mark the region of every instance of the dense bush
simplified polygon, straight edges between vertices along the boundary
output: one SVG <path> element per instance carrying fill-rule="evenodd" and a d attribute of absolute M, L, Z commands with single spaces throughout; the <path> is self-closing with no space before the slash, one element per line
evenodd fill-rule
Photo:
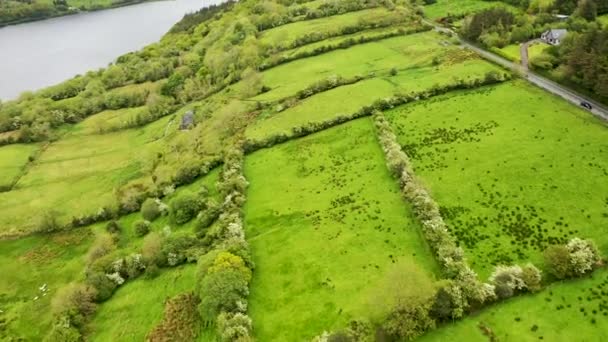
<path fill-rule="evenodd" d="M 247 304 L 247 297 L 249 293 L 248 285 L 251 279 L 251 270 L 247 268 L 242 258 L 227 252 L 223 252 L 218 254 L 212 266 L 208 268 L 201 278 L 199 287 L 201 300 L 200 309 L 203 317 L 209 319 L 217 316 L 222 312 L 246 312 Z"/>
<path fill-rule="evenodd" d="M 160 216 L 161 212 L 158 204 L 155 198 L 147 198 L 143 203 L 140 210 L 143 218 L 148 221 L 153 221 Z"/>
<path fill-rule="evenodd" d="M 410 303 L 403 303 L 393 310 L 389 315 L 383 325 L 384 330 L 391 336 L 398 340 L 411 341 L 423 334 L 427 331 L 435 327 L 435 322 L 429 315 L 429 309 L 425 303 L 420 303 L 412 302 Z"/>
<path fill-rule="evenodd" d="M 94 301 L 97 295 L 96 290 L 92 287 L 87 285 L 76 283 L 70 283 L 57 291 L 51 302 L 51 306 L 54 317 L 59 320 L 63 320 L 66 324 L 66 328 L 72 327 L 78 330 L 82 329 L 92 316 L 96 309 L 96 305 Z M 73 335 L 72 331 L 69 335 Z"/>
<path fill-rule="evenodd" d="M 223 312 L 218 316 L 217 323 L 218 334 L 224 342 L 238 341 L 242 342 L 253 341 L 250 337 L 252 329 L 252 321 L 246 314 L 238 312 L 236 313 L 229 313 Z"/>
<path fill-rule="evenodd" d="M 144 220 L 139 220 L 134 223 L 134 232 L 137 237 L 141 237 L 144 236 L 149 233 L 150 229 L 150 221 Z"/>
<path fill-rule="evenodd" d="M 589 272 L 601 262 L 601 258 L 595 244 L 590 240 L 585 240 L 578 238 L 574 238 L 565 245 L 554 245 L 547 248 L 544 253 L 546 264 L 550 273 L 558 279 L 562 279 L 584 275 Z"/>
<path fill-rule="evenodd" d="M 111 234 L 120 234 L 122 230 L 122 228 L 118 222 L 119 221 L 114 220 L 110 220 L 106 225 L 106 231 Z"/>
<path fill-rule="evenodd" d="M 495 267 L 494 271 L 490 277 L 490 281 L 495 287 L 495 291 L 497 296 L 502 299 L 512 297 L 515 293 L 527 290 L 527 286 L 523 278 L 523 271 L 521 267 L 516 265 L 514 266 L 502 266 L 500 265 Z"/>
<path fill-rule="evenodd" d="M 147 341 L 153 342 L 182 341 L 195 341 L 200 331 L 200 316 L 198 310 L 198 306 L 200 299 L 192 293 L 182 293 L 170 299 L 165 302 L 165 308 L 163 318 L 159 324 L 148 334 Z"/>
<path fill-rule="evenodd" d="M 198 197 L 196 194 L 188 192 L 184 192 L 180 194 L 169 203 L 170 211 L 170 215 L 174 222 L 181 225 L 186 223 L 196 216 L 201 207 L 201 205 Z"/>

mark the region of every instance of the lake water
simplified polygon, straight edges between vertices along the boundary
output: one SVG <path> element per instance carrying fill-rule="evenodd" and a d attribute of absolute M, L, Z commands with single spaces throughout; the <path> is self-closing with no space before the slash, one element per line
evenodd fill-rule
<path fill-rule="evenodd" d="M 79 14 L 0 28 L 0 99 L 6 100 L 16 98 L 22 91 L 35 90 L 58 83 L 73 76 L 106 66 L 122 54 L 139 49 L 160 39 L 185 14 L 213 4 L 219 4 L 222 0 L 172 0 L 145 3 L 107 10 Z"/>

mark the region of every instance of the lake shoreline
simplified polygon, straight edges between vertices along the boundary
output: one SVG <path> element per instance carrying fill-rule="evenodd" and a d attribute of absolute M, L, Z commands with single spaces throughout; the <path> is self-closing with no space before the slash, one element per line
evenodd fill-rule
<path fill-rule="evenodd" d="M 105 7 L 98 8 L 86 10 L 82 10 L 78 9 L 74 11 L 69 11 L 58 13 L 53 15 L 36 18 L 26 18 L 19 20 L 4 23 L 0 23 L 0 29 L 5 27 L 14 26 L 22 24 L 41 21 L 80 14 L 84 14 L 88 13 L 101 11 L 113 9 L 135 5 L 147 2 L 166 1 L 172 1 L 170 0 L 134 0 L 132 1 L 115 4 Z"/>

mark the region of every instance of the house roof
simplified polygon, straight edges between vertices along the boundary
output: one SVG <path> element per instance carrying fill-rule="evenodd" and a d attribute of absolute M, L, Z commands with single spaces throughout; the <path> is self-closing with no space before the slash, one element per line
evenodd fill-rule
<path fill-rule="evenodd" d="M 562 39 L 564 37 L 568 34 L 568 31 L 565 29 L 552 29 L 544 33 L 548 36 L 548 38 L 558 39 Z"/>

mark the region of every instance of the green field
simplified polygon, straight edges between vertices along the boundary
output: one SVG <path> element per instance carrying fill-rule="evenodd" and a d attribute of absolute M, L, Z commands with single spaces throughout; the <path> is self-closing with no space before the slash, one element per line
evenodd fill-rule
<path fill-rule="evenodd" d="M 392 68 L 403 70 L 432 66 L 434 58 L 445 61 L 445 66 L 453 65 L 471 58 L 456 47 L 444 42 L 446 38 L 434 32 L 426 32 L 391 38 L 380 41 L 357 45 L 345 50 L 334 51 L 310 58 L 301 59 L 269 69 L 263 73 L 264 84 L 273 90 L 257 96 L 254 99 L 263 101 L 274 100 L 293 95 L 299 90 L 303 89 L 315 82 L 333 75 L 339 75 L 346 78 L 373 73 L 386 73 Z M 448 79 L 437 74 L 436 83 Z M 298 78 L 290 77 L 295 73 L 299 74 Z"/>
<path fill-rule="evenodd" d="M 0 188 L 10 186 L 22 173 L 26 164 L 28 163 L 28 158 L 34 154 L 39 148 L 39 147 L 34 144 L 14 144 L 0 147 Z"/>
<path fill-rule="evenodd" d="M 4 213 L 0 219 L 1 233 L 13 233 L 31 230 L 37 223 L 36 218 L 29 215 L 32 210 L 42 212 L 54 210 L 60 213 L 62 221 L 66 221 L 73 216 L 95 213 L 101 207 L 111 205 L 114 200 L 113 189 L 139 176 L 142 169 L 153 151 L 157 150 L 162 142 L 156 139 L 162 136 L 168 118 L 156 122 L 142 129 L 122 131 L 101 135 L 79 136 L 67 137 L 51 144 L 39 157 L 25 176 L 21 178 L 12 191 L 7 193 L 0 193 L 0 210 Z M 86 119 L 81 125 L 86 125 Z M 27 207 L 22 203 L 28 203 Z"/>
<path fill-rule="evenodd" d="M 498 341 L 516 341 L 529 342 L 542 340 L 547 341 L 605 341 L 608 337 L 608 314 L 606 294 L 608 287 L 608 271 L 604 269 L 595 274 L 590 278 L 552 284 L 542 292 L 537 294 L 518 297 L 482 310 L 461 321 L 441 327 L 417 340 L 421 342 L 442 341 L 457 341 L 485 342 L 490 339 L 482 333 L 481 325 L 490 329 Z"/>
<path fill-rule="evenodd" d="M 417 174 L 430 188 L 436 201 L 440 204 L 453 234 L 457 236 L 473 267 L 484 277 L 488 275 L 493 265 L 517 263 L 529 260 L 541 266 L 542 251 L 551 243 L 562 242 L 574 236 L 594 239 L 602 251 L 608 251 L 608 240 L 599 228 L 605 226 L 608 221 L 608 183 L 597 180 L 608 176 L 607 126 L 584 111 L 521 81 L 515 81 L 507 84 L 477 90 L 446 95 L 427 101 L 398 108 L 387 113 L 399 135 L 400 142 L 413 161 Z"/>
<path fill-rule="evenodd" d="M 43 236 L 33 236 L 18 240 L 0 241 L 0 308 L 0 318 L 2 322 L 0 333 L 0 340 L 22 339 L 27 340 L 38 340 L 48 332 L 52 323 L 52 316 L 50 308 L 51 299 L 56 292 L 58 288 L 70 282 L 80 280 L 83 276 L 85 262 L 84 257 L 89 246 L 93 239 L 93 235 L 87 228 L 76 232 L 69 232 Z M 49 289 L 46 294 L 38 289 L 46 283 Z"/>
<path fill-rule="evenodd" d="M 192 265 L 186 265 L 170 270 L 164 271 L 156 278 L 149 280 L 143 278 L 127 283 L 116 292 L 111 300 L 101 305 L 91 324 L 94 333 L 87 338 L 91 341 L 116 341 L 120 340 L 143 341 L 148 333 L 159 323 L 163 315 L 165 300 L 181 293 L 192 291 L 195 285 L 196 267 Z"/>
<path fill-rule="evenodd" d="M 289 46 L 295 39 L 312 33 L 327 32 L 337 32 L 345 27 L 352 26 L 364 18 L 381 18 L 389 13 L 384 7 L 358 11 L 330 17 L 301 21 L 264 31 L 261 37 L 261 41 L 268 44 L 273 44 L 279 46 Z"/>
<path fill-rule="evenodd" d="M 597 18 L 597 22 L 598 21 L 604 25 L 604 26 L 608 26 L 608 15 L 602 15 L 604 16 L 600 16 Z"/>
<path fill-rule="evenodd" d="M 438 19 L 449 15 L 460 16 L 488 8 L 498 6 L 508 6 L 503 3 L 480 0 L 437 0 L 434 4 L 425 6 L 424 9 L 425 16 L 431 19 Z"/>
<path fill-rule="evenodd" d="M 450 84 L 457 78 L 469 80 L 474 79 L 482 79 L 486 72 L 499 69 L 488 63 L 480 60 L 470 59 L 454 65 L 445 64 L 438 67 L 430 66 L 406 68 L 398 71 L 393 77 L 388 74 L 331 90 L 305 100 L 294 107 L 262 118 L 252 125 L 248 127 L 247 136 L 253 139 L 259 139 L 279 133 L 289 133 L 292 127 L 298 127 L 310 122 L 321 122 L 342 115 L 347 115 L 358 111 L 361 107 L 371 104 L 376 100 L 392 96 L 398 93 L 405 93 L 423 91 L 433 86 Z M 346 102 L 340 100 L 345 98 L 351 99 Z"/>
<path fill-rule="evenodd" d="M 256 265 L 250 299 L 250 314 L 254 321 L 256 338 L 261 341 L 279 340 L 290 341 L 309 339 L 323 331 L 343 327 L 350 319 L 365 318 L 378 309 L 383 315 L 388 307 L 374 308 L 374 298 L 381 294 L 388 270 L 395 265 L 406 264 L 420 270 L 418 274 L 431 280 L 436 276 L 437 268 L 415 221 L 398 194 L 398 185 L 391 177 L 385 166 L 382 152 L 375 139 L 370 120 L 365 118 L 301 139 L 255 153 L 246 159 L 246 175 L 251 183 L 245 210 L 247 236 L 252 248 Z M 415 283 L 426 279 L 410 279 Z"/>

